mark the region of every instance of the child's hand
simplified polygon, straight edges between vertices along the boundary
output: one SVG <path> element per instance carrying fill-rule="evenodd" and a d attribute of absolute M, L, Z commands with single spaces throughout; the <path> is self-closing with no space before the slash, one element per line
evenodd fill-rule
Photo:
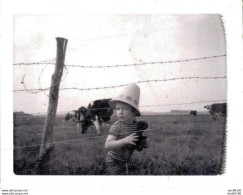
<path fill-rule="evenodd" d="M 135 133 L 132 134 L 124 138 L 123 139 L 123 143 L 125 144 L 129 144 L 136 145 L 136 143 L 134 142 L 138 141 L 138 137 L 140 137 Z"/>

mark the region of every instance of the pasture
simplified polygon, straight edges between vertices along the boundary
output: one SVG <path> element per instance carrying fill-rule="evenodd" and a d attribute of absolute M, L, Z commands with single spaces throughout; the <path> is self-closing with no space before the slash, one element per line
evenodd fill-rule
<path fill-rule="evenodd" d="M 140 152 L 135 151 L 129 165 L 130 175 L 217 175 L 223 173 L 224 160 L 225 132 L 225 122 L 218 124 L 214 124 L 212 116 L 208 114 L 199 114 L 196 118 L 189 115 L 166 115 L 144 116 L 138 118 L 138 120 L 146 120 L 149 125 L 149 129 L 159 129 L 149 131 L 150 147 Z M 14 130 L 14 163 L 14 173 L 18 175 L 34 175 L 38 174 L 47 175 L 105 175 L 105 164 L 106 152 L 104 148 L 105 141 L 107 136 L 103 135 L 98 137 L 93 126 L 91 127 L 85 135 L 77 134 L 76 123 L 72 121 L 61 123 L 65 116 L 57 116 L 56 121 L 53 138 L 54 148 L 42 169 L 38 172 L 36 169 L 36 160 L 38 156 L 45 117 L 37 116 L 35 117 L 30 117 L 29 120 L 15 121 Z M 109 127 L 105 127 L 104 134 L 108 133 Z M 31 147 L 22 147 L 24 146 L 33 146 Z"/>

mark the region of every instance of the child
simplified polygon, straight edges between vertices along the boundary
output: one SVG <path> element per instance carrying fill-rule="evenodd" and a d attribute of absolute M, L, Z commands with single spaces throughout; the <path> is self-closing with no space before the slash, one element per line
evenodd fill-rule
<path fill-rule="evenodd" d="M 140 112 L 138 108 L 139 103 L 140 91 L 139 87 L 137 85 L 133 84 L 126 86 L 118 97 L 113 99 L 109 102 L 110 106 L 114 109 L 118 119 L 111 127 L 105 145 L 105 147 L 108 152 L 107 156 L 106 161 L 107 174 L 114 175 L 121 175 L 128 174 L 127 169 L 127 164 L 130 160 L 134 150 L 140 151 L 147 146 L 145 133 L 142 140 L 140 139 L 141 137 L 137 132 L 139 127 L 141 134 L 141 130 L 147 129 L 147 122 L 139 122 L 135 121 L 135 116 L 140 116 Z M 141 143 L 139 147 L 135 145 L 139 142 Z"/>

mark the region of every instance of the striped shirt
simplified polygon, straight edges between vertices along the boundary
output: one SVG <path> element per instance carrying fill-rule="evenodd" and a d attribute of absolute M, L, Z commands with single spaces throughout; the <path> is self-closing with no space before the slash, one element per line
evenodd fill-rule
<path fill-rule="evenodd" d="M 137 131 L 137 122 L 135 121 L 132 122 L 134 123 L 127 125 L 129 124 L 122 123 L 124 122 L 117 120 L 111 127 L 109 133 L 109 135 L 112 135 L 116 137 L 116 140 L 119 140 L 124 138 Z M 134 146 L 132 145 L 128 145 L 117 149 L 112 150 L 108 152 L 107 159 L 108 161 L 113 159 L 116 160 L 124 162 L 129 162 L 133 153 L 134 149 Z"/>

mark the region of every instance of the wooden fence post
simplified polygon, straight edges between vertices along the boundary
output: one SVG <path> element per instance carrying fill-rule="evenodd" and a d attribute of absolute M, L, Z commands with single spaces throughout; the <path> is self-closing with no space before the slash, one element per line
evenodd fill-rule
<path fill-rule="evenodd" d="M 55 122 L 56 113 L 58 102 L 59 87 L 63 71 L 63 69 L 65 58 L 65 54 L 67 43 L 68 40 L 63 38 L 56 38 L 57 43 L 56 64 L 54 74 L 53 73 L 52 78 L 49 96 L 49 102 L 46 120 L 45 119 L 45 124 L 42 136 L 40 151 L 39 155 L 42 156 L 45 149 L 51 146 L 52 146 L 53 135 L 53 131 Z"/>

